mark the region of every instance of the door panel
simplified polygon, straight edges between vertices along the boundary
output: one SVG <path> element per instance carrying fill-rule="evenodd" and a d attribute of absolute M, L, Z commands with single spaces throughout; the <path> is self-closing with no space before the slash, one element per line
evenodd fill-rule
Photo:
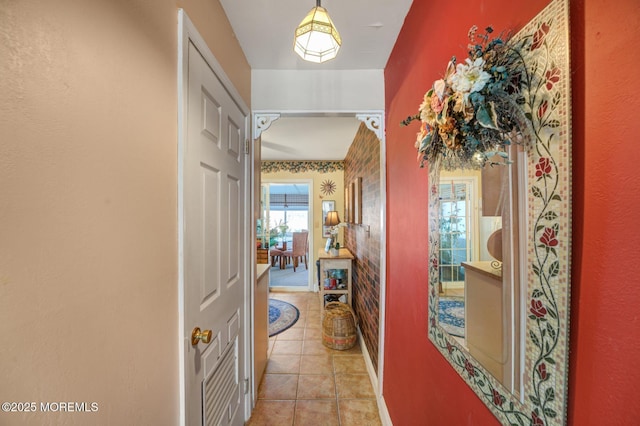
<path fill-rule="evenodd" d="M 243 137 L 240 125 L 235 123 L 233 117 L 229 117 L 228 124 L 228 153 L 231 157 L 235 157 L 239 163 L 241 161 L 242 145 Z"/>
<path fill-rule="evenodd" d="M 220 293 L 218 274 L 220 269 L 220 257 L 216 255 L 220 250 L 220 224 L 219 211 L 218 207 L 220 203 L 220 182 L 221 180 L 219 171 L 202 166 L 202 171 L 203 190 L 202 195 L 204 207 L 203 222 L 203 233 L 202 233 L 204 257 L 207 261 L 202 263 L 203 271 L 203 277 L 201 283 L 201 309 L 203 309 L 202 305 L 210 302 L 212 298 L 217 297 Z"/>
<path fill-rule="evenodd" d="M 240 181 L 228 175 L 227 179 L 228 185 L 227 191 L 228 195 L 228 220 L 227 227 L 231 235 L 236 237 L 227 238 L 226 251 L 229 255 L 226 272 L 227 270 L 226 282 L 228 286 L 239 285 L 241 259 L 239 257 L 241 241 L 237 238 L 241 233 L 241 220 L 237 213 L 240 202 Z"/>
<path fill-rule="evenodd" d="M 211 330 L 212 337 L 208 344 L 202 341 L 192 346 L 190 341 L 185 343 L 187 424 L 242 425 L 244 421 L 242 408 L 245 395 L 241 384 L 246 376 L 243 359 L 245 338 L 243 325 L 246 282 L 245 263 L 245 192 L 246 164 L 242 147 L 246 118 L 196 48 L 190 43 L 189 52 L 187 126 L 184 161 L 184 216 L 185 336 L 191 336 L 192 329 Z"/>

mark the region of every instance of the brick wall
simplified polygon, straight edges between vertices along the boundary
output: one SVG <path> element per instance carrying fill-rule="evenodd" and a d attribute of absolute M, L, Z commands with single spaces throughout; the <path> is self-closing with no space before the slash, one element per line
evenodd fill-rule
<path fill-rule="evenodd" d="M 381 206 L 380 187 L 380 143 L 375 134 L 362 123 L 344 161 L 344 183 L 347 187 L 355 178 L 362 177 L 362 225 L 356 225 L 352 224 L 345 228 L 345 239 L 346 247 L 350 249 L 356 258 L 353 271 L 353 307 L 358 319 L 365 343 L 375 369 L 377 370 L 378 356 L 379 303 L 380 291 L 380 250 L 381 246 L 380 211 Z M 370 227 L 370 233 L 366 233 L 366 226 Z"/>

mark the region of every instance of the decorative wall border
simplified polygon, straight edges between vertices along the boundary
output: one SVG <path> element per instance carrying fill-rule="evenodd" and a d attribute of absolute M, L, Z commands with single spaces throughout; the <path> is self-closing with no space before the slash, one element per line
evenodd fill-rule
<path fill-rule="evenodd" d="M 315 172 L 324 173 L 328 173 L 340 171 L 344 171 L 344 161 L 262 161 L 261 166 L 261 173 L 268 173 L 285 172 L 296 173 Z"/>

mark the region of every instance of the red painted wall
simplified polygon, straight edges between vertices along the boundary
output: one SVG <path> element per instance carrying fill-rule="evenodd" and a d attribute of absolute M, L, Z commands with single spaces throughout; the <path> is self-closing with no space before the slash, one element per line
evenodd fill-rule
<path fill-rule="evenodd" d="M 640 370 L 635 367 L 640 360 L 640 232 L 637 216 L 640 212 L 640 186 L 637 175 L 640 165 L 640 97 L 636 96 L 636 73 L 628 71 L 640 69 L 640 56 L 635 49 L 640 43 L 640 2 L 636 0 L 605 1 L 583 0 L 572 4 L 573 35 L 572 39 L 573 83 L 574 163 L 573 274 L 571 342 L 569 391 L 570 395 L 569 417 L 574 425 L 640 424 Z"/>
<path fill-rule="evenodd" d="M 640 100 L 635 83 L 640 56 L 633 47 L 640 46 L 640 3 L 636 0 L 589 0 L 571 1 L 573 144 L 573 248 L 568 421 L 574 425 L 631 424 L 639 418 L 640 372 L 634 365 L 640 357 L 640 328 L 638 323 L 640 299 L 640 234 L 635 216 L 640 210 L 640 191 L 633 172 L 640 167 Z M 385 70 L 387 125 L 387 185 L 388 243 L 384 396 L 393 423 L 397 425 L 490 425 L 499 423 L 429 341 L 427 334 L 427 171 L 417 167 L 414 143 L 417 126 L 399 127 L 399 121 L 416 112 L 425 91 L 442 75 L 451 56 L 466 58 L 467 31 L 474 24 L 481 28 L 491 25 L 497 30 L 518 29 L 547 4 L 546 0 L 515 1 L 501 0 L 431 2 L 424 0 L 415 0 Z"/>

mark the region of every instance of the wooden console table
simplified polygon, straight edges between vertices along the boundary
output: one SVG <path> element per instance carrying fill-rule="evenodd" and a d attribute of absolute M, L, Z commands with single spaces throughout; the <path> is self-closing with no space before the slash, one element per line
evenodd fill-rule
<path fill-rule="evenodd" d="M 320 262 L 320 306 L 322 316 L 326 302 L 325 296 L 331 295 L 346 296 L 346 303 L 352 306 L 352 264 L 354 257 L 350 251 L 345 248 L 340 248 L 338 256 L 332 256 L 321 248 L 318 252 L 318 258 Z"/>

